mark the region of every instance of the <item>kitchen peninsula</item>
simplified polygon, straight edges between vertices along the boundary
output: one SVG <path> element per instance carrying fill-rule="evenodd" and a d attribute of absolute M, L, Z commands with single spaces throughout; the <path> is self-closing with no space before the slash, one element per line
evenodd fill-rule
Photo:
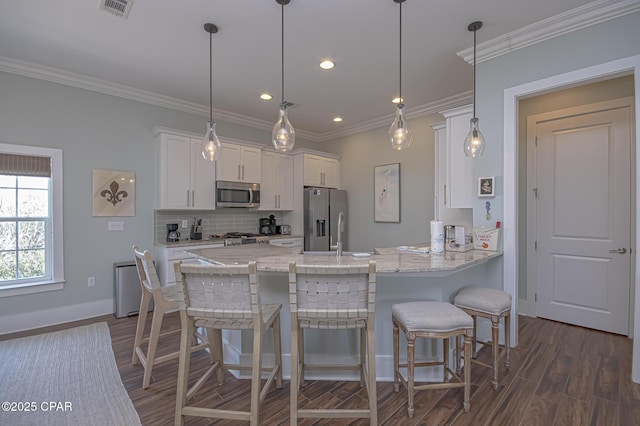
<path fill-rule="evenodd" d="M 376 363 L 378 380 L 389 381 L 393 380 L 391 306 L 396 303 L 417 300 L 432 300 L 451 301 L 455 293 L 461 288 L 471 284 L 494 287 L 501 281 L 491 275 L 488 263 L 501 258 L 502 252 L 479 251 L 434 253 L 424 254 L 398 251 L 396 247 L 378 248 L 370 257 L 357 257 L 346 253 L 338 259 L 336 252 L 309 252 L 302 254 L 299 248 L 284 248 L 254 244 L 249 246 L 199 249 L 193 249 L 188 252 L 206 263 L 239 264 L 254 260 L 258 262 L 259 279 L 263 303 L 279 303 L 283 304 L 282 317 L 282 345 L 284 361 L 283 374 L 289 375 L 289 360 L 290 344 L 289 337 L 290 321 L 288 287 L 288 266 L 291 261 L 301 264 L 327 265 L 339 262 L 343 264 L 367 264 L 370 259 L 376 261 L 377 271 L 376 304 Z M 309 358 L 319 357 L 328 358 L 337 364 L 346 363 L 358 353 L 356 333 L 351 330 L 345 330 L 343 336 L 325 335 L 320 329 L 306 334 L 305 352 Z M 251 352 L 251 336 L 228 333 L 231 346 L 237 348 L 237 357 L 249 356 Z M 431 346 L 427 339 L 416 346 L 416 353 L 429 357 L 436 354 L 439 349 Z M 427 379 L 436 372 L 428 372 L 419 378 Z M 484 334 L 480 323 L 479 334 Z"/>

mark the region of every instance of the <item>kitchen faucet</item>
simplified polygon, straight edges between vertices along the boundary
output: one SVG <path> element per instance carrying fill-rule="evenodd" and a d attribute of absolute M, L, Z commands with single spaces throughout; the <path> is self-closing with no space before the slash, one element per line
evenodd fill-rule
<path fill-rule="evenodd" d="M 338 232 L 337 251 L 337 255 L 339 259 L 342 255 L 342 233 L 344 229 L 344 223 L 343 225 L 344 217 L 344 213 L 340 210 L 338 217 Z"/>

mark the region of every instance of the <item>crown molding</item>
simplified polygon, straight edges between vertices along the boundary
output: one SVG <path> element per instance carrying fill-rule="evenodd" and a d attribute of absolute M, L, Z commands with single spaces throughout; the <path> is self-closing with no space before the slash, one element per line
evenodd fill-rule
<path fill-rule="evenodd" d="M 443 99 L 419 106 L 411 108 L 407 108 L 405 112 L 406 119 L 411 120 L 442 112 L 442 111 L 472 103 L 472 91 L 466 91 Z M 324 142 L 356 134 L 390 125 L 395 116 L 395 112 L 381 117 L 360 123 L 334 131 L 326 132 L 320 135 L 318 142 Z"/>
<path fill-rule="evenodd" d="M 632 13 L 640 11 L 640 0 L 598 0 L 521 28 L 512 32 L 477 45 L 476 52 L 477 62 L 480 63 L 532 45 L 575 31 Z M 469 63 L 473 64 L 473 47 L 457 52 L 457 55 Z"/>
<path fill-rule="evenodd" d="M 0 55 L 0 71 L 6 72 L 88 90 L 174 110 L 205 117 L 209 117 L 209 107 L 162 95 L 128 86 L 115 83 L 55 68 L 6 57 Z M 249 127 L 271 131 L 273 123 L 214 108 L 213 115 L 220 120 Z"/>

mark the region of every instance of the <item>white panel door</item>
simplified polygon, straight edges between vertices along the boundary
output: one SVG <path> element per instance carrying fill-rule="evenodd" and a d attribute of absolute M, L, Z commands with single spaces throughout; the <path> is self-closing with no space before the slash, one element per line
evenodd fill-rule
<path fill-rule="evenodd" d="M 631 182 L 630 109 L 626 107 L 564 117 L 537 123 L 536 173 L 537 177 L 537 269 L 538 291 L 537 316 L 616 333 L 628 334 L 630 275 L 630 186 Z"/>

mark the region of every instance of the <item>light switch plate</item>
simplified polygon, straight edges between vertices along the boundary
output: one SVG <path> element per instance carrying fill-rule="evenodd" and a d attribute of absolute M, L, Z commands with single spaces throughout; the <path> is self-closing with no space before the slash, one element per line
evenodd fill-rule
<path fill-rule="evenodd" d="M 187 228 L 188 226 L 188 220 L 184 219 L 180 222 L 182 222 L 181 225 L 182 228 Z"/>
<path fill-rule="evenodd" d="M 109 232 L 118 231 L 124 231 L 124 222 L 122 221 L 108 221 L 108 230 Z"/>

